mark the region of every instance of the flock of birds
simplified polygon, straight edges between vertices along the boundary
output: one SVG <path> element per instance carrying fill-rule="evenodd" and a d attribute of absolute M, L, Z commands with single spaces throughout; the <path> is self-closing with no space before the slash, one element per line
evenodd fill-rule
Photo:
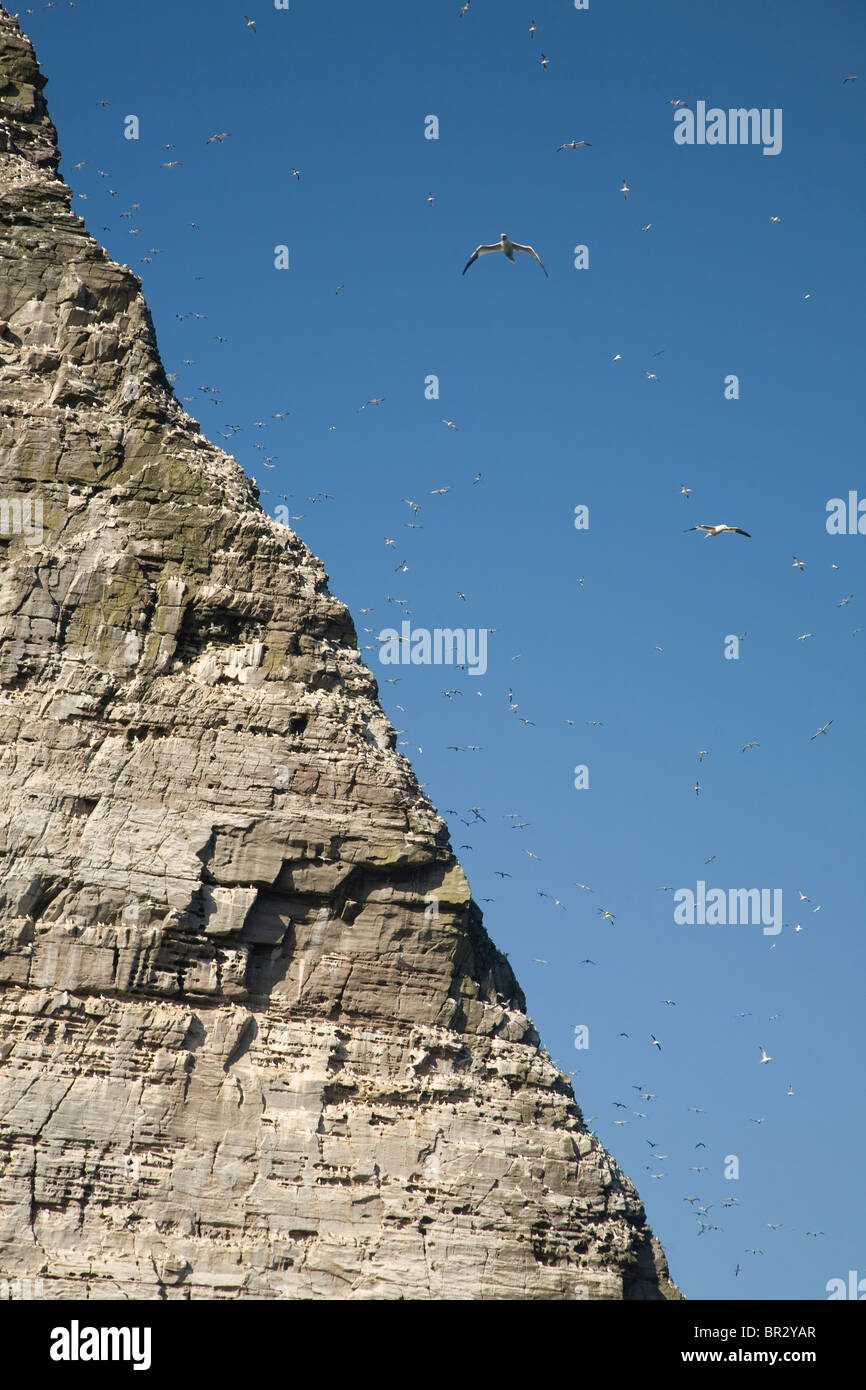
<path fill-rule="evenodd" d="M 272 471 L 278 466 L 279 454 L 269 450 L 259 434 L 285 422 L 292 412 L 283 408 L 272 412 L 268 419 L 228 425 L 218 432 L 224 440 L 233 442 L 239 434 L 249 432 L 263 467 Z M 442 500 L 457 495 L 461 489 L 440 483 L 427 489 L 427 496 L 422 502 L 413 497 L 402 498 L 400 504 L 406 507 L 400 529 L 413 532 L 427 526 L 429 508 L 449 505 Z M 514 241 L 503 232 L 497 242 L 479 244 L 462 269 L 464 274 L 481 258 L 498 252 L 514 265 L 516 252 L 534 258 L 546 277 L 548 272 L 540 256 L 532 245 Z M 740 526 L 723 523 L 703 523 L 685 528 L 687 532 L 702 533 L 707 540 L 732 535 L 751 538 L 751 533 Z M 704 1201 L 697 1195 L 686 1195 L 683 1199 L 702 1219 L 715 1209 L 733 1209 L 741 1204 L 737 1197 L 729 1196 L 714 1203 Z M 214 408 L 224 404 L 221 389 L 211 382 L 197 385 L 197 393 L 181 396 L 186 405 L 206 398 Z M 668 1174 L 659 1166 L 670 1158 L 670 1154 L 657 1152 L 659 1144 L 646 1138 L 653 1162 L 646 1167 L 652 1181 L 662 1181 Z M 453 808 L 444 812 L 445 816 L 457 817 L 465 827 L 475 827 L 488 821 L 479 806 L 472 806 L 466 814 L 472 819 L 467 819 Z M 508 710 L 521 725 L 531 727 L 536 723 L 524 713 L 512 689 L 507 690 Z M 561 898 L 546 889 L 536 889 L 538 897 L 563 912 L 571 910 Z M 230 131 L 218 131 L 201 138 L 203 146 L 222 147 L 231 137 Z M 176 311 L 176 320 L 194 325 L 209 318 L 197 310 Z M 182 167 L 183 159 L 173 157 L 174 144 L 166 144 L 162 150 L 168 156 L 160 166 L 169 171 Z M 386 593 L 383 601 L 409 617 L 412 611 L 405 599 Z M 368 398 L 356 408 L 357 414 L 372 408 L 377 411 L 385 405 L 386 396 L 378 395 Z M 557 152 L 585 150 L 592 147 L 589 141 L 573 139 L 556 146 Z M 120 215 L 121 222 L 137 221 L 142 204 L 132 201 Z M 521 833 L 531 824 L 516 812 L 509 812 L 504 819 L 512 821 L 512 830 Z M 601 904 L 596 910 L 602 922 L 615 929 L 617 914 Z M 335 501 L 333 494 L 321 491 L 305 497 L 309 506 Z M 440 693 L 452 704 L 470 692 L 452 685 Z M 483 751 L 479 744 L 449 744 L 447 751 L 472 754 Z M 362 626 L 363 634 L 374 640 L 362 642 L 366 652 L 377 652 L 374 626 Z M 633 1119 L 646 1121 L 650 1113 L 633 1109 L 630 1118 L 616 1118 L 611 1123 L 623 1127 Z M 775 1061 L 762 1044 L 756 1043 L 758 1065 L 769 1066 Z M 643 1102 L 651 1106 L 657 1099 L 656 1093 L 644 1086 L 635 1086 Z M 723 1229 L 718 1224 L 699 1219 L 698 1236 Z M 405 574 L 410 566 L 401 546 L 400 561 L 393 569 L 394 574 Z M 809 736 L 814 740 L 827 735 L 833 723 L 831 719 Z M 151 247 L 148 254 L 141 256 L 142 263 L 149 264 L 161 254 L 159 247 Z M 286 520 L 292 523 L 301 521 L 307 513 L 287 509 Z M 663 1042 L 651 1032 L 646 1045 L 661 1053 Z M 459 425 L 453 420 L 442 416 L 439 422 L 447 431 L 458 431 Z M 257 34 L 255 18 L 244 16 L 244 25 L 250 34 Z M 274 496 L 286 504 L 296 501 L 292 493 L 282 491 Z M 397 549 L 396 527 L 393 534 L 384 537 L 385 547 Z M 409 748 L 404 729 L 398 729 L 398 748 Z M 709 1171 L 706 1164 L 688 1165 L 691 1172 L 701 1174 Z M 792 566 L 802 573 L 807 563 L 794 555 Z M 300 181 L 302 170 L 289 164 L 288 175 Z M 742 744 L 742 753 L 761 746 L 755 739 Z M 583 893 L 593 893 L 593 888 L 577 880 L 573 885 Z M 501 882 L 512 877 L 512 872 L 499 869 L 494 872 Z M 647 369 L 644 373 L 649 382 L 658 383 L 661 378 L 654 372 Z M 685 500 L 691 498 L 692 488 L 683 482 L 680 491 Z M 457 853 L 473 852 L 473 845 L 465 842 L 457 846 Z M 626 201 L 632 190 L 624 178 L 620 190 Z M 586 957 L 578 963 L 586 968 L 598 967 L 594 959 Z M 460 19 L 469 17 L 471 2 L 467 0 L 460 12 Z M 403 680 L 401 675 L 387 677 L 386 683 L 395 687 Z M 188 370 L 196 365 L 194 357 L 182 359 L 182 366 Z M 482 482 L 482 472 L 476 472 L 468 486 L 473 487 Z M 367 618 L 375 611 L 373 605 L 360 609 L 360 616 Z M 131 238 L 141 235 L 138 225 L 125 229 Z M 543 51 L 539 59 L 542 70 L 547 71 L 549 60 Z M 748 1255 L 762 1255 L 763 1247 L 746 1247 Z M 527 848 L 523 853 L 531 860 L 540 862 L 539 855 Z M 118 197 L 118 190 L 106 185 L 107 196 L 112 199 Z M 781 1230 L 781 1222 L 766 1222 L 770 1231 Z M 229 341 L 223 334 L 213 334 L 213 340 L 221 344 Z M 707 748 L 698 751 L 699 764 L 710 754 Z M 529 27 L 529 37 L 534 40 L 537 26 L 533 20 Z M 458 601 L 467 601 L 467 595 L 459 589 L 454 594 Z M 795 639 L 804 642 L 815 634 L 806 631 Z M 602 720 L 586 720 L 587 727 L 601 727 Z M 613 1101 L 614 1109 L 630 1109 L 623 1101 Z M 669 104 L 676 107 L 686 104 L 682 98 L 673 98 Z M 793 1084 L 788 1081 L 785 1096 L 795 1096 Z M 749 1118 L 757 1126 L 764 1124 L 765 1116 Z M 706 1148 L 706 1141 L 698 1139 L 694 1152 Z M 819 1230 L 810 1230 L 805 1234 L 817 1238 L 825 1233 Z M 98 169 L 100 180 L 112 179 L 105 170 Z M 662 1006 L 675 1007 L 676 1001 L 666 997 Z M 78 173 L 87 166 L 83 160 L 73 166 Z M 853 595 L 847 595 L 838 606 L 843 607 L 851 601 Z M 687 1107 L 697 1115 L 705 1114 L 701 1107 Z M 550 965 L 548 959 L 536 957 L 539 966 Z M 334 292 L 339 296 L 346 287 L 340 282 Z M 169 380 L 174 384 L 180 372 L 169 373 Z M 855 83 L 856 75 L 844 77 L 844 83 Z M 108 108 L 110 103 L 103 99 L 96 104 L 101 108 Z M 405 714 L 405 706 L 397 702 L 395 710 Z M 103 232 L 115 232 L 115 227 L 103 225 Z M 695 795 L 702 793 L 699 780 L 694 787 Z M 573 727 L 577 722 L 569 717 L 563 722 Z M 86 202 L 89 194 L 80 192 L 77 197 Z M 198 223 L 191 222 L 190 231 L 199 231 Z M 800 922 L 794 925 L 796 933 L 804 930 Z M 434 200 L 431 192 L 426 199 L 432 208 Z M 263 497 L 272 496 L 267 489 L 260 489 Z M 591 1125 L 598 1116 L 589 1116 L 586 1124 Z M 480 902 L 491 903 L 496 900 L 486 896 Z M 617 352 L 612 361 L 622 361 L 622 355 Z M 658 891 L 671 891 L 671 885 L 664 885 Z M 640 230 L 649 231 L 653 225 L 649 222 Z M 800 891 L 800 901 L 808 902 L 807 896 Z M 779 1015 L 774 1013 L 768 1020 L 771 1024 Z M 582 575 L 577 581 L 582 588 L 585 580 Z M 739 1018 L 749 1017 L 747 1011 L 741 1011 Z M 711 855 L 705 862 L 710 864 L 717 856 Z M 518 662 L 520 655 L 518 651 L 511 659 Z M 738 1263 L 734 1275 L 739 1276 L 741 1268 Z M 44 7 L 51 10 L 57 6 L 49 3 Z M 770 220 L 776 224 L 780 219 L 774 215 Z M 475 694 L 483 699 L 483 691 L 477 690 Z M 332 431 L 338 427 L 331 423 L 327 428 Z M 627 1039 L 630 1034 L 623 1032 L 618 1035 Z M 76 6 L 69 0 L 69 9 Z"/>

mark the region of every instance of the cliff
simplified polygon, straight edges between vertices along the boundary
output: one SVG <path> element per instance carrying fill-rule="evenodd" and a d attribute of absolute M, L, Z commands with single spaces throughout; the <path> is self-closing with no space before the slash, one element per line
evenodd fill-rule
<path fill-rule="evenodd" d="M 584 1124 L 569 1083 L 543 1051 L 510 966 L 488 938 L 444 826 L 397 749 L 347 611 L 329 592 L 322 562 L 258 506 L 256 489 L 232 458 L 208 442 L 170 391 L 137 276 L 111 261 L 72 212 L 32 46 L 0 7 L 0 769 L 0 1276 L 42 1280 L 46 1298 L 677 1299 L 635 1189 Z"/>

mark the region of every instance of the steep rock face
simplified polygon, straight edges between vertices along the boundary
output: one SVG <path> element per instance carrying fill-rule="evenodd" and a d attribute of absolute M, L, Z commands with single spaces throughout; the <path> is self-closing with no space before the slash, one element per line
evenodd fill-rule
<path fill-rule="evenodd" d="M 678 1298 L 634 1188 L 583 1123 L 569 1084 L 543 1051 L 508 963 L 489 941 L 442 822 L 420 791 L 360 658 L 351 616 L 329 593 L 322 565 L 297 538 L 258 509 L 256 488 L 232 459 L 203 439 L 167 384 L 137 277 L 109 260 L 71 210 L 32 46 L 0 7 L 0 763 L 5 793 L 0 811 L 0 1277 L 40 1279 L 46 1298 Z"/>

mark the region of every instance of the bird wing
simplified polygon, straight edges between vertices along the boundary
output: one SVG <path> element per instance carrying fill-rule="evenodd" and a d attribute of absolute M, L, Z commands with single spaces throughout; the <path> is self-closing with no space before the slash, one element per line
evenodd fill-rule
<path fill-rule="evenodd" d="M 549 278 L 547 271 L 536 251 L 531 246 L 512 243 L 514 250 L 526 252 L 532 255 L 541 267 L 545 274 Z"/>
<path fill-rule="evenodd" d="M 729 529 L 734 532 L 750 538 L 750 534 L 742 529 L 737 527 L 729 528 Z"/>
<path fill-rule="evenodd" d="M 710 531 L 713 529 L 712 526 L 706 525 L 697 525 L 689 528 L 685 528 L 685 532 L 698 531 Z"/>
<path fill-rule="evenodd" d="M 503 248 L 500 243 L 489 245 L 480 245 L 471 256 L 462 273 L 465 274 L 471 264 L 482 255 L 493 252 L 499 251 Z"/>

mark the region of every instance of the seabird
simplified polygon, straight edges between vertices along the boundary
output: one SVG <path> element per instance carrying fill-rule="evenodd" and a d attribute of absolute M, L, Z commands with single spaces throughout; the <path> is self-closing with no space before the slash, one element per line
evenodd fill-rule
<path fill-rule="evenodd" d="M 628 195 L 631 190 L 627 184 L 627 182 L 624 178 L 620 191 L 624 194 L 625 199 L 627 200 Z"/>
<path fill-rule="evenodd" d="M 823 726 L 816 731 L 811 737 L 810 741 L 814 739 L 823 734 L 826 735 L 828 729 L 833 720 L 830 720 Z"/>
<path fill-rule="evenodd" d="M 759 1045 L 760 1050 L 761 1054 L 760 1062 L 763 1064 L 768 1063 L 773 1060 L 771 1056 L 769 1056 L 763 1046 Z"/>
<path fill-rule="evenodd" d="M 514 252 L 519 251 L 531 254 L 538 262 L 547 277 L 548 274 L 539 256 L 531 246 L 512 242 L 506 233 L 502 233 L 499 243 L 478 246 L 461 273 L 465 274 L 469 267 L 482 255 L 502 251 L 508 260 L 514 263 Z"/>
<path fill-rule="evenodd" d="M 568 149 L 575 150 L 584 147 L 591 147 L 591 143 L 584 140 L 580 141 L 572 140 L 571 142 L 567 142 L 560 145 L 557 152 Z"/>
<path fill-rule="evenodd" d="M 750 533 L 746 532 L 739 527 L 722 524 L 716 525 L 701 524 L 690 528 L 686 528 L 687 531 L 704 531 L 707 539 L 725 533 L 736 533 L 750 538 Z"/>

